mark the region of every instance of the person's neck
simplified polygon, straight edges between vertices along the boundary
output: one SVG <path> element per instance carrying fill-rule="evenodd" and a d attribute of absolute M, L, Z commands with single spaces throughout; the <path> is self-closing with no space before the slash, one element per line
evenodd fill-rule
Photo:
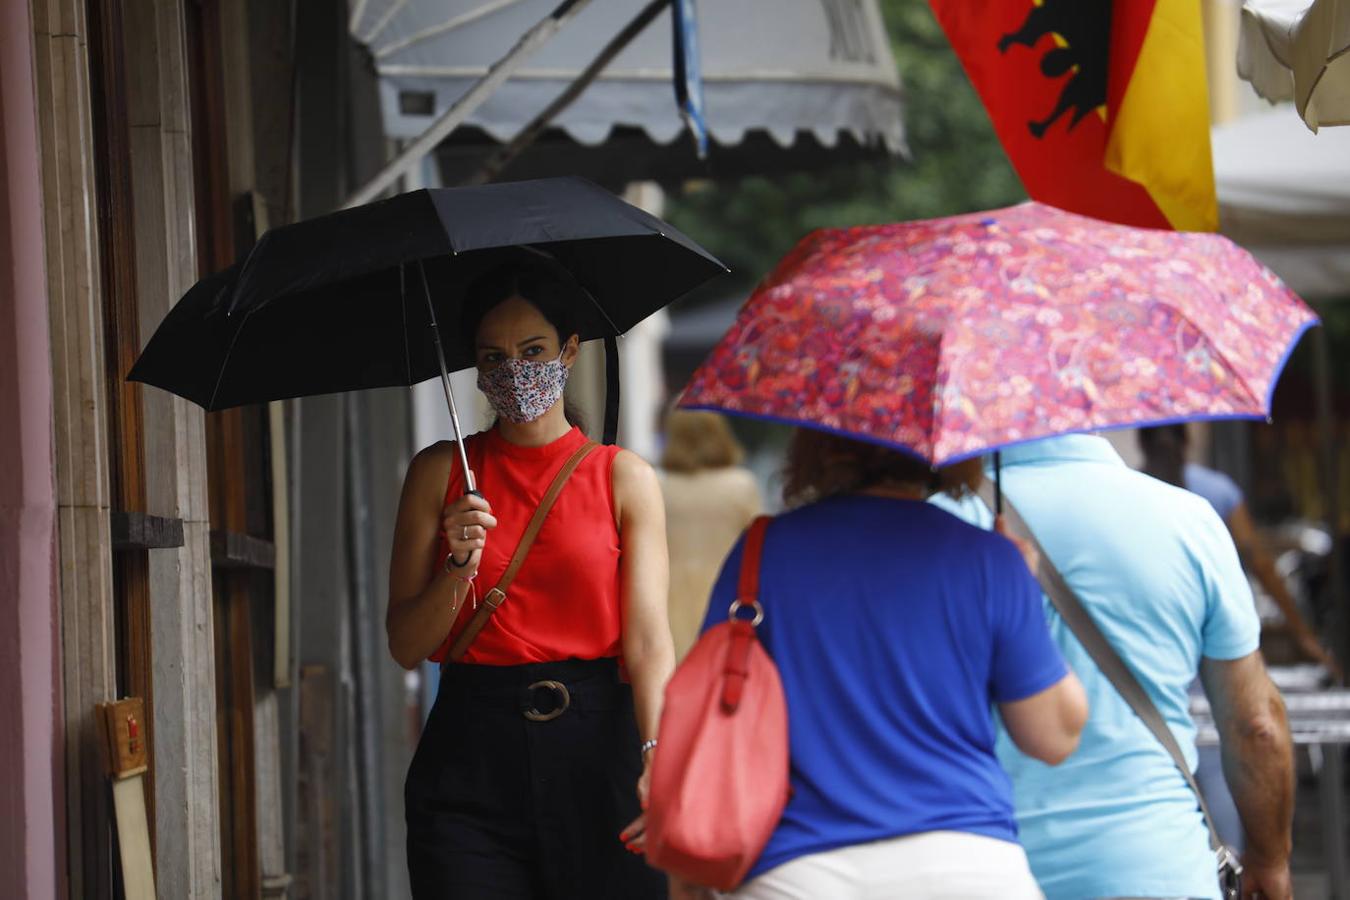
<path fill-rule="evenodd" d="M 1146 460 L 1142 471 L 1154 478 L 1179 487 L 1185 487 L 1184 462 Z"/>
<path fill-rule="evenodd" d="M 515 423 L 500 419 L 497 426 L 502 438 L 512 444 L 524 447 L 538 447 L 547 445 L 565 436 L 572 428 L 566 418 L 561 401 L 538 419 L 525 423 Z"/>
<path fill-rule="evenodd" d="M 922 501 L 927 499 L 929 491 L 926 485 L 915 483 L 891 482 L 873 485 L 858 492 L 864 495 L 888 498 Z"/>

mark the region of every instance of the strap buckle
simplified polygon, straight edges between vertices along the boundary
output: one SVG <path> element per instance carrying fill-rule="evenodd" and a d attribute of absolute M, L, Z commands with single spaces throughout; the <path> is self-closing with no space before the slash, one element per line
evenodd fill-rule
<path fill-rule="evenodd" d="M 481 599 L 483 603 L 495 609 L 505 601 L 507 594 L 498 587 L 492 587 Z"/>
<path fill-rule="evenodd" d="M 524 718 L 534 722 L 546 722 L 557 718 L 562 715 L 570 705 L 570 694 L 567 688 L 563 683 L 552 680 L 544 680 L 529 685 L 526 689 L 530 697 L 531 706 L 523 711 Z M 546 712 L 540 712 L 534 704 L 534 696 L 535 692 L 543 689 L 552 690 L 557 696 L 557 705 L 552 709 Z"/>
<path fill-rule="evenodd" d="M 753 600 L 745 601 L 738 598 L 732 602 L 729 608 L 729 619 L 734 621 L 740 619 L 738 613 L 743 609 L 747 609 L 753 611 L 753 617 L 749 622 L 752 627 L 757 627 L 762 623 L 764 616 L 763 608 L 757 600 Z"/>

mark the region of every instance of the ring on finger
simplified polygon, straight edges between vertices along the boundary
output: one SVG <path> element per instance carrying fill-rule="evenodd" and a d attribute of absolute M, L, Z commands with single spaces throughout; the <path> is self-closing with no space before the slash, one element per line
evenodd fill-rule
<path fill-rule="evenodd" d="M 468 532 L 468 525 L 463 526 L 462 533 L 462 540 L 466 541 L 470 540 Z"/>

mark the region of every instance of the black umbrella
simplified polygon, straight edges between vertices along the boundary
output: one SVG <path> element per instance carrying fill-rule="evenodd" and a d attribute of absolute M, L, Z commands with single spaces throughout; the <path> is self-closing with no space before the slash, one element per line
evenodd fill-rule
<path fill-rule="evenodd" d="M 575 278 L 590 302 L 576 313 L 581 339 L 606 338 L 608 381 L 605 439 L 612 442 L 617 423 L 617 350 L 613 338 L 696 286 L 728 269 L 678 230 L 584 179 L 569 177 L 461 188 L 417 191 L 266 232 L 243 263 L 202 279 L 170 310 L 134 366 L 128 378 L 161 387 L 213 411 L 263 401 L 370 388 L 414 384 L 441 376 L 457 441 L 463 444 L 447 373 L 475 364 L 468 342 L 450 334 L 443 344 L 438 323 L 456 329 L 464 287 L 477 275 L 507 259 L 538 252 L 556 261 Z"/>

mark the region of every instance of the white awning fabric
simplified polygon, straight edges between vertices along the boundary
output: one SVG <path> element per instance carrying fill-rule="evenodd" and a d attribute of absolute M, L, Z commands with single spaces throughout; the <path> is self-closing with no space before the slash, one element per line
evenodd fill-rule
<path fill-rule="evenodd" d="M 1238 72 L 1263 97 L 1273 102 L 1293 100 L 1300 116 L 1315 133 L 1321 126 L 1350 125 L 1350 1 L 1338 0 L 1244 0 L 1238 54 Z"/>
<path fill-rule="evenodd" d="M 1289 108 L 1278 108 L 1216 128 L 1212 134 L 1213 160 L 1220 215 L 1220 231 L 1253 252 L 1306 300 L 1350 298 L 1350 129 L 1333 129 L 1314 135 L 1301 126 Z"/>
<path fill-rule="evenodd" d="M 876 0 L 703 0 L 698 6 L 706 116 L 712 141 L 725 147 L 737 145 L 751 132 L 767 132 L 780 147 L 789 147 L 804 133 L 831 148 L 846 134 L 859 144 L 899 153 L 904 147 L 900 82 Z M 371 51 L 380 79 L 385 130 L 393 138 L 414 138 L 467 89 L 532 26 L 556 6 L 558 0 L 353 0 L 351 33 Z M 669 144 L 685 130 L 673 96 L 671 14 L 665 12 L 633 42 L 555 123 L 571 140 L 590 147 L 604 142 L 615 128 L 640 128 L 657 144 Z M 569 84 L 623 25 L 636 15 L 645 0 L 595 0 L 515 74 L 466 123 L 500 142 L 507 141 Z"/>

